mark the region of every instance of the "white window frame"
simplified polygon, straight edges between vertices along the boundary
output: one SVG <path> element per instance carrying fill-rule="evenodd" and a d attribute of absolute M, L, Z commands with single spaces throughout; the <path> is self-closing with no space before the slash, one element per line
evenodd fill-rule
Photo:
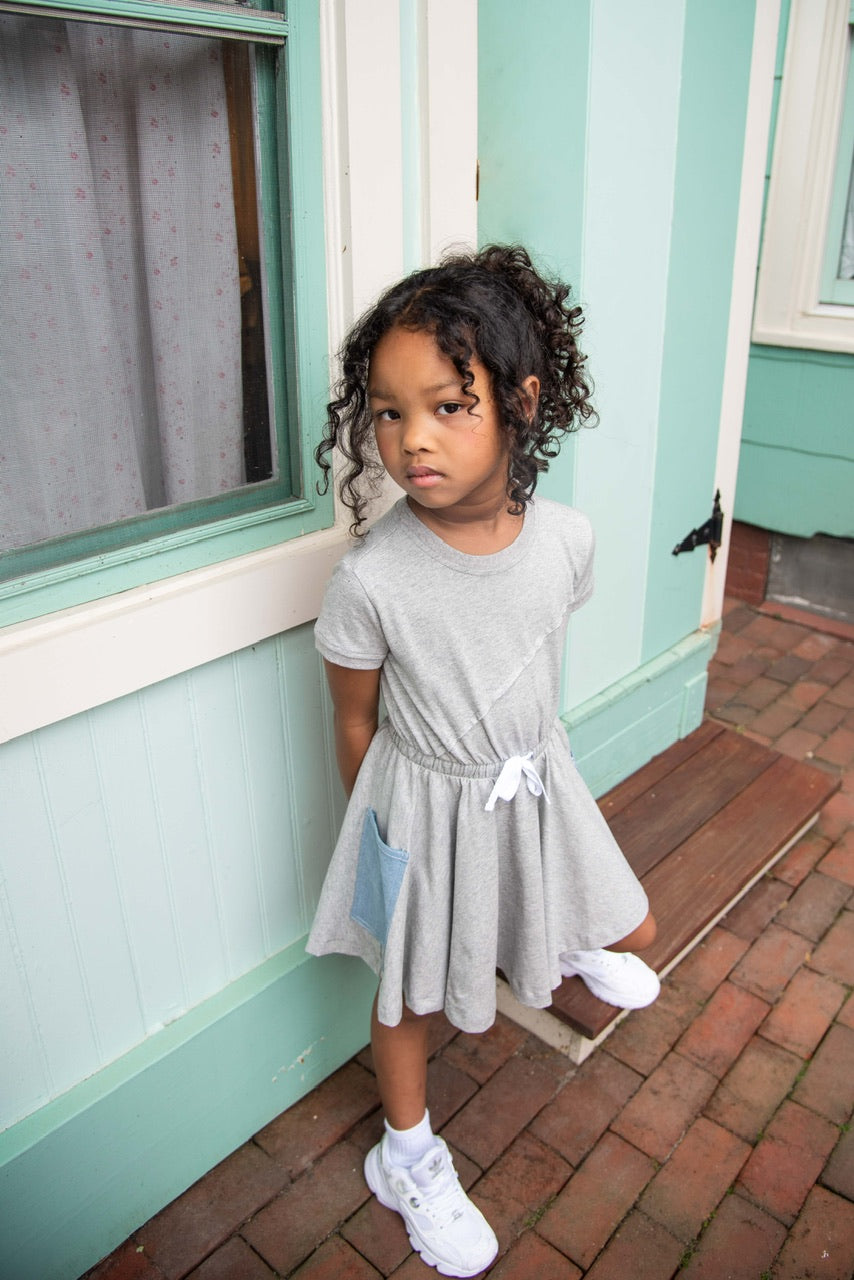
<path fill-rule="evenodd" d="M 752 338 L 754 343 L 854 353 L 854 306 L 825 303 L 820 300 L 829 215 L 837 163 L 837 147 L 848 73 L 850 0 L 792 0 L 757 288 Z"/>
<path fill-rule="evenodd" d="M 323 106 L 325 221 L 330 350 L 335 350 L 354 317 L 386 286 L 412 267 L 404 248 L 404 142 L 401 124 L 401 7 L 420 23 L 418 106 L 407 147 L 424 147 L 417 169 L 415 205 L 425 263 L 450 245 L 476 244 L 477 75 L 477 0 L 372 0 L 367 12 L 363 0 L 321 0 L 321 77 Z M 337 511 L 335 527 L 143 587 L 0 629 L 0 743 L 141 689 L 315 619 L 333 566 L 348 546 L 349 511 Z M 427 152 L 427 140 L 443 135 L 454 139 L 454 146 Z M 383 154 L 382 200 L 377 199 L 376 155 Z M 382 75 L 365 75 L 367 64 L 382 68 Z"/>
<path fill-rule="evenodd" d="M 333 521 L 333 499 L 316 494 L 313 450 L 319 437 L 326 370 L 327 315 L 322 289 L 325 249 L 317 211 L 323 199 L 319 146 L 321 133 L 318 40 L 319 0 L 307 0 L 284 17 L 284 0 L 271 0 L 267 9 L 242 7 L 237 0 L 226 5 L 202 0 L 63 0 L 0 0 L 0 10 L 58 18 L 201 33 L 283 46 L 275 88 L 266 77 L 263 112 L 261 171 L 265 169 L 261 238 L 265 249 L 263 273 L 272 305 L 264 320 L 268 346 L 267 373 L 280 450 L 289 453 L 295 482 L 289 486 L 282 475 L 192 503 L 165 508 L 120 522 L 117 544 L 108 527 L 93 526 L 63 537 L 10 549 L 1 556 L 0 626 L 10 626 L 246 554 L 329 526 Z M 277 127 L 264 129 L 265 119 Z"/>

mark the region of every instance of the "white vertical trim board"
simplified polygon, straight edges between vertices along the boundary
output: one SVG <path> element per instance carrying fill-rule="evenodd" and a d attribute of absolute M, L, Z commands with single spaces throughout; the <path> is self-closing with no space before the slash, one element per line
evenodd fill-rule
<path fill-rule="evenodd" d="M 336 176 L 338 182 L 349 186 L 349 234 L 340 250 L 348 265 L 352 291 L 353 316 L 344 317 L 345 327 L 372 302 L 379 292 L 403 273 L 403 196 L 399 0 L 372 0 L 368 7 L 360 0 L 339 0 L 343 19 L 343 78 L 345 117 L 339 120 L 339 128 L 346 129 L 346 146 L 340 149 L 348 170 Z"/>
<path fill-rule="evenodd" d="M 449 247 L 474 247 L 477 242 L 476 176 L 477 168 L 477 44 L 478 0 L 426 0 L 426 24 L 425 41 L 426 73 L 423 79 L 422 130 L 426 159 L 423 217 L 425 250 L 431 264 Z"/>
<path fill-rule="evenodd" d="M 403 173 L 403 227 L 405 271 L 409 272 L 422 266 L 427 256 L 423 242 L 423 231 L 421 213 L 423 187 L 426 179 L 426 164 L 422 134 L 421 103 L 423 96 L 422 86 L 426 70 L 425 59 L 423 55 L 425 18 L 424 8 L 425 0 L 400 0 L 400 57 L 402 93 L 401 98 L 402 157 Z"/>
<path fill-rule="evenodd" d="M 337 0 L 321 0 L 319 15 L 321 55 L 321 92 L 328 332 L 330 352 L 337 352 L 345 330 L 353 316 L 352 281 L 349 269 L 352 253 L 348 254 L 351 220 L 349 192 L 349 172 L 346 65 L 342 9 Z"/>
<path fill-rule="evenodd" d="M 736 238 L 715 479 L 725 516 L 723 541 L 714 563 L 707 561 L 701 621 L 705 627 L 721 618 L 734 503 L 750 345 L 750 334 L 762 216 L 765 164 L 771 115 L 780 9 L 780 0 L 757 0 Z"/>

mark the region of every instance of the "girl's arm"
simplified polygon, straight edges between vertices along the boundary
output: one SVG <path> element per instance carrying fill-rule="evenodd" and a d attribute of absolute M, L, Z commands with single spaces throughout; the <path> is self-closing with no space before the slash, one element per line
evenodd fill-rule
<path fill-rule="evenodd" d="M 380 670 L 362 670 L 343 667 L 324 660 L 327 679 L 333 703 L 336 755 L 341 779 L 348 796 L 352 790 L 360 767 L 378 725 Z"/>

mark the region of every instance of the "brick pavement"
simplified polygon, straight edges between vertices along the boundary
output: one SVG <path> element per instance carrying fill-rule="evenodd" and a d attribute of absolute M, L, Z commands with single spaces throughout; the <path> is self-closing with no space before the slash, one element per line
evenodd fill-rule
<path fill-rule="evenodd" d="M 430 1111 L 452 1147 L 463 1182 L 493 1222 L 501 1247 L 492 1280 L 671 1280 L 677 1274 L 687 1280 L 849 1280 L 854 1272 L 854 982 L 854 637 L 848 639 L 730 600 L 708 687 L 707 714 L 782 752 L 811 760 L 840 777 L 842 787 L 821 812 L 818 823 L 670 975 L 655 1006 L 630 1015 L 580 1068 L 503 1018 L 483 1037 L 461 1035 L 436 1018 L 430 1071 Z M 360 1174 L 361 1158 L 379 1135 L 381 1120 L 367 1049 L 154 1218 L 89 1274 L 90 1280 L 378 1280 L 425 1280 L 433 1272 L 411 1253 L 401 1222 L 370 1196 Z"/>

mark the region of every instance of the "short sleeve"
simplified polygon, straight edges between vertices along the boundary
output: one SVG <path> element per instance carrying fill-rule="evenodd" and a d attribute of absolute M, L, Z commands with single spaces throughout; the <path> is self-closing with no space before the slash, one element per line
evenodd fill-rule
<path fill-rule="evenodd" d="M 326 591 L 315 629 L 315 645 L 322 656 L 331 662 L 344 667 L 369 670 L 381 668 L 388 653 L 388 646 L 375 608 L 358 577 L 348 567 L 345 562 L 341 562 L 335 570 Z"/>

